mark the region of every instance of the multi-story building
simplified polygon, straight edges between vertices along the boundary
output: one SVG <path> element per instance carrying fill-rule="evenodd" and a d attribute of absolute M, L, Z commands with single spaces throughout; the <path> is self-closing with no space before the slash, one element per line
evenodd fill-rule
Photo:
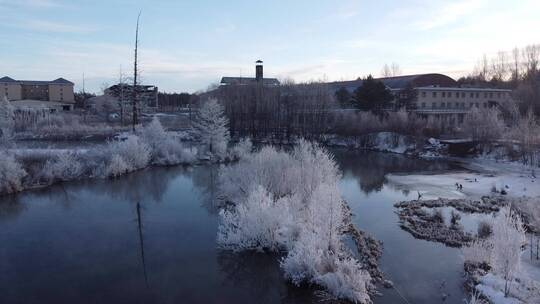
<path fill-rule="evenodd" d="M 512 90 L 483 88 L 467 88 L 427 86 L 429 87 L 419 87 L 415 88 L 416 96 L 411 110 L 425 117 L 434 117 L 448 121 L 450 123 L 462 123 L 466 114 L 473 109 L 483 109 L 495 107 L 505 107 L 512 102 Z"/>
<path fill-rule="evenodd" d="M 74 97 L 74 83 L 62 78 L 51 81 L 15 80 L 7 76 L 0 78 L 0 96 L 5 96 L 16 106 L 47 108 L 59 110 L 72 110 L 75 102 Z"/>

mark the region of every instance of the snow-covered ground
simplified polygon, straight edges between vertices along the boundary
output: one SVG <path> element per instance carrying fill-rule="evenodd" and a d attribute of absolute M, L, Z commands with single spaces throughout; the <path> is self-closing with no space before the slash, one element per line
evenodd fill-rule
<path fill-rule="evenodd" d="M 493 188 L 499 193 L 504 192 L 507 198 L 525 198 L 529 201 L 537 201 L 540 205 L 540 182 L 534 168 L 513 162 L 503 162 L 490 159 L 474 158 L 476 159 L 453 159 L 465 169 L 451 173 L 431 174 L 421 174 L 401 175 L 395 174 L 387 176 L 390 186 L 400 189 L 418 192 L 422 194 L 422 199 L 451 198 L 477 198 L 487 195 L 493 195 Z M 476 289 L 493 304 L 511 304 L 540 303 L 540 262 L 531 259 L 525 251 L 522 256 L 521 269 L 519 276 L 520 280 L 510 282 L 510 295 L 504 297 L 505 281 L 501 276 L 490 272 L 481 277 Z"/>
<path fill-rule="evenodd" d="M 440 197 L 449 198 L 479 197 L 485 195 L 491 194 L 493 187 L 498 191 L 504 190 L 509 197 L 540 197 L 540 179 L 536 178 L 536 174 L 533 168 L 516 163 L 506 162 L 498 162 L 493 160 L 471 159 L 455 159 L 466 169 L 471 171 L 465 171 L 432 175 L 433 174 L 416 174 L 400 175 L 394 174 L 386 176 L 390 185 L 400 189 L 405 189 L 413 191 L 418 191 L 426 198 L 432 199 Z M 462 189 L 456 188 L 456 183 L 463 185 Z"/>

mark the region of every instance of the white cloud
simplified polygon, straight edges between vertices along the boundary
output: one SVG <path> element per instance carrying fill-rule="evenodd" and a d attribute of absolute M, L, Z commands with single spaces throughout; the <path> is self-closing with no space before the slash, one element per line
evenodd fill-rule
<path fill-rule="evenodd" d="M 98 28 L 94 26 L 87 25 L 83 26 L 79 25 L 74 25 L 63 23 L 49 21 L 43 20 L 25 20 L 12 24 L 12 26 L 24 29 L 35 31 L 45 32 L 66 33 L 77 33 L 81 34 L 94 32 L 98 30 Z"/>
<path fill-rule="evenodd" d="M 423 16 L 416 16 L 420 17 L 420 21 L 416 22 L 416 25 L 422 30 L 428 30 L 447 25 L 454 22 L 467 15 L 475 14 L 486 4 L 486 0 L 461 0 L 459 1 L 454 1 L 445 5 L 438 5 L 439 3 L 435 2 L 435 8 L 426 12 L 423 12 Z"/>
<path fill-rule="evenodd" d="M 64 5 L 63 4 L 57 1 L 51 0 L 19 0 L 15 1 L 11 0 L 0 0 L 0 6 L 22 7 L 33 8 L 50 8 L 61 7 Z"/>

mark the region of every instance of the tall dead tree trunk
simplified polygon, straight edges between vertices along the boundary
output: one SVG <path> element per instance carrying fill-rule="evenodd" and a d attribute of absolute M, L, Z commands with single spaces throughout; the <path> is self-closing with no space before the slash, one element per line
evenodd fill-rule
<path fill-rule="evenodd" d="M 135 130 L 135 126 L 136 126 L 138 122 L 138 118 L 137 97 L 137 88 L 138 82 L 137 84 L 138 70 L 138 41 L 139 25 L 139 21 L 141 13 L 140 11 L 137 19 L 136 30 L 135 42 L 134 57 L 134 72 L 133 79 L 132 102 L 133 107 L 132 112 L 133 110 L 132 117 L 132 127 L 133 133 Z"/>

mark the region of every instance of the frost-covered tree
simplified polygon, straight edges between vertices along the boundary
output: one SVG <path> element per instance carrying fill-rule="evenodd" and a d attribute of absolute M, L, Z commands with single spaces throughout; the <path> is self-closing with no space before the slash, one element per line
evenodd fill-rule
<path fill-rule="evenodd" d="M 128 167 L 128 171 L 133 171 L 145 168 L 149 164 L 151 155 L 151 148 L 143 141 L 139 137 L 135 135 L 131 135 L 124 141 L 116 142 L 110 145 L 108 149 L 107 154 L 112 156 L 115 155 L 119 155 L 124 161 Z"/>
<path fill-rule="evenodd" d="M 14 131 L 14 115 L 13 108 L 10 103 L 6 96 L 2 97 L 4 98 L 0 98 L 0 142 L 6 140 L 10 139 L 13 131 Z"/>
<path fill-rule="evenodd" d="M 0 151 L 0 194 L 7 194 L 17 192 L 23 190 L 23 178 L 27 175 L 26 171 L 22 168 L 21 164 L 17 161 L 13 155 L 1 150 Z"/>
<path fill-rule="evenodd" d="M 151 123 L 144 127 L 141 132 L 141 139 L 151 148 L 151 160 L 153 164 L 160 165 L 173 165 L 183 163 L 190 163 L 194 161 L 195 157 L 194 153 L 184 147 L 177 138 L 175 138 L 173 134 L 165 131 L 158 118 L 154 117 Z"/>
<path fill-rule="evenodd" d="M 228 127 L 228 119 L 225 117 L 223 108 L 216 99 L 211 99 L 201 106 L 192 125 L 192 133 L 196 139 L 200 141 L 204 152 L 207 152 L 214 156 L 222 157 L 226 151 L 228 143 L 230 139 L 230 135 Z"/>
<path fill-rule="evenodd" d="M 103 174 L 107 177 L 112 177 L 114 178 L 120 176 L 129 172 L 129 167 L 121 156 L 117 154 L 114 154 L 111 158 L 105 170 L 105 174 Z"/>
<path fill-rule="evenodd" d="M 49 182 L 62 181 L 67 181 L 79 178 L 82 174 L 84 169 L 82 164 L 74 153 L 60 153 L 53 159 L 47 160 L 43 169 L 42 168 L 41 177 Z"/>
<path fill-rule="evenodd" d="M 473 241 L 468 247 L 464 247 L 462 251 L 465 261 L 477 263 L 485 263 L 490 266 L 494 274 L 501 277 L 505 281 L 504 291 L 504 295 L 508 296 L 511 284 L 518 276 L 520 271 L 522 248 L 526 241 L 524 226 L 520 216 L 509 207 L 501 208 L 499 213 L 492 221 L 492 231 L 489 237 Z"/>
<path fill-rule="evenodd" d="M 352 300 L 358 303 L 371 303 L 368 291 L 371 287 L 371 278 L 342 242 L 342 238 L 349 215 L 338 186 L 340 175 L 338 168 L 331 155 L 325 150 L 316 144 L 301 140 L 291 153 L 276 150 L 274 147 L 263 147 L 259 152 L 250 154 L 240 160 L 237 164 L 222 169 L 219 179 L 221 195 L 227 203 L 220 212 L 220 223 L 218 235 L 218 243 L 222 248 L 237 251 L 248 250 L 288 252 L 280 263 L 286 277 L 295 284 L 309 283 L 321 286 L 327 291 L 329 297 Z"/>
<path fill-rule="evenodd" d="M 491 264 L 495 273 L 501 275 L 505 281 L 505 288 L 504 292 L 506 297 L 508 295 L 510 286 L 509 283 L 515 279 L 520 270 L 522 247 L 526 242 L 525 232 L 521 218 L 518 214 L 514 212 L 507 207 L 502 209 L 493 224 L 492 243 L 493 249 L 493 254 Z"/>
<path fill-rule="evenodd" d="M 500 116 L 500 111 L 495 108 L 486 108 L 482 109 L 474 108 L 471 112 L 467 114 L 464 124 L 464 128 L 467 134 L 471 135 L 473 140 L 483 143 L 488 143 L 501 138 L 505 128 L 504 121 Z"/>

